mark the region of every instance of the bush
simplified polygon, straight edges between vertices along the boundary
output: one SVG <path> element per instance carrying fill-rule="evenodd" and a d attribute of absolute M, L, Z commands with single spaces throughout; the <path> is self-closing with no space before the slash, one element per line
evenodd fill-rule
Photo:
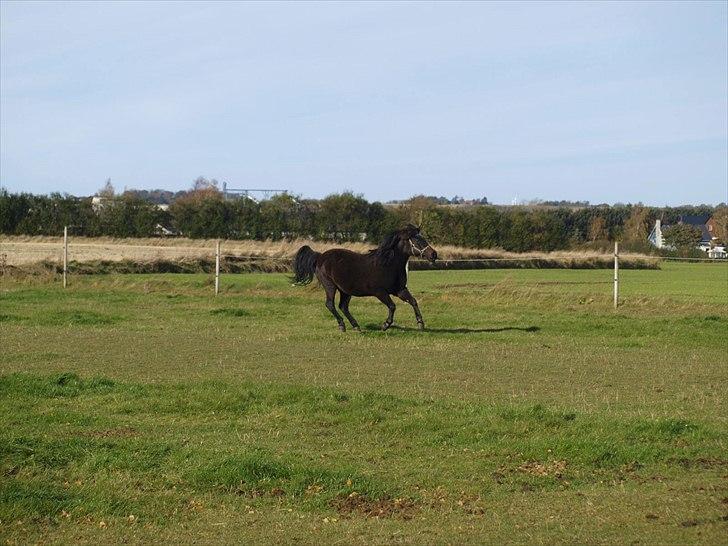
<path fill-rule="evenodd" d="M 73 226 L 72 234 L 92 236 L 147 237 L 155 234 L 158 223 L 191 238 L 266 239 L 310 238 L 327 240 L 379 242 L 385 234 L 408 223 L 422 224 L 423 232 L 434 245 L 452 245 L 474 248 L 498 248 L 518 252 L 537 250 L 547 251 L 574 248 L 611 249 L 613 240 L 623 240 L 623 250 L 654 251 L 645 239 L 656 218 L 668 219 L 682 215 L 716 213 L 716 231 L 725 232 L 726 205 L 715 208 L 705 206 L 656 209 L 639 205 L 598 206 L 577 208 L 553 207 L 513 208 L 478 205 L 456 207 L 439 205 L 432 198 L 417 196 L 398 206 L 388 207 L 378 202 L 370 203 L 361 196 L 348 192 L 330 195 L 322 200 L 305 200 L 283 193 L 261 203 L 248 198 L 226 200 L 214 181 L 199 179 L 192 190 L 177 197 L 167 212 L 142 198 L 143 192 L 128 192 L 119 197 L 108 197 L 97 211 L 93 209 L 91 199 L 58 194 L 45 195 L 15 194 L 0 190 L 0 233 L 19 235 L 61 235 L 64 225 Z M 666 229 L 666 240 L 674 237 L 676 247 L 689 248 L 697 243 L 700 234 L 689 226 L 677 226 L 673 236 Z"/>

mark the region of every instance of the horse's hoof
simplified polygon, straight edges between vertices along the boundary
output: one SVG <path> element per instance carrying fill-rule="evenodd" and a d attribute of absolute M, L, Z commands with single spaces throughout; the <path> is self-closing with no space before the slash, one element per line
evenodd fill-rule
<path fill-rule="evenodd" d="M 339 331 L 344 332 L 346 331 L 346 329 L 344 325 L 342 324 L 341 323 L 338 327 Z"/>
<path fill-rule="evenodd" d="M 352 327 L 352 330 L 357 332 L 361 332 L 361 330 L 359 326 L 357 325 Z"/>
<path fill-rule="evenodd" d="M 382 326 L 382 331 L 386 331 L 391 325 L 391 323 L 384 322 Z"/>
<path fill-rule="evenodd" d="M 423 322 L 419 322 L 418 325 L 419 330 L 423 331 L 424 329 L 425 331 L 425 324 Z"/>

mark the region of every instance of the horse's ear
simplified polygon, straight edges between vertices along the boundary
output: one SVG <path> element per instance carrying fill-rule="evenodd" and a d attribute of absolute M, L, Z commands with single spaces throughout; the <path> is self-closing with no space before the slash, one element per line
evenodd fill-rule
<path fill-rule="evenodd" d="M 411 236 L 414 235 L 418 234 L 420 232 L 420 228 L 413 224 L 411 223 L 407 225 L 405 229 L 408 231 Z"/>

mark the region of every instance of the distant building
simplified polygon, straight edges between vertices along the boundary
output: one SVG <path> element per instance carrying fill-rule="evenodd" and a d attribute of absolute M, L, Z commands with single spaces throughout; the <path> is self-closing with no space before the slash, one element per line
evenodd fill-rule
<path fill-rule="evenodd" d="M 728 254 L 724 246 L 716 246 L 708 250 L 708 254 L 709 258 L 718 259 L 724 259 L 728 258 Z"/>
<path fill-rule="evenodd" d="M 98 212 L 106 206 L 110 202 L 114 200 L 114 197 L 109 197 L 93 196 L 91 202 L 92 208 L 94 212 Z M 164 211 L 168 211 L 170 206 L 169 204 L 161 204 L 153 203 L 157 209 Z"/>
<path fill-rule="evenodd" d="M 263 200 L 267 200 L 276 195 L 287 195 L 290 193 L 285 189 L 264 189 L 242 188 L 229 188 L 226 181 L 222 183 L 222 192 L 224 200 L 243 198 L 258 203 Z"/>
<path fill-rule="evenodd" d="M 711 237 L 711 240 L 715 240 L 717 239 L 716 234 L 716 221 L 714 217 L 710 217 L 708 221 L 706 223 L 707 230 Z"/>
<path fill-rule="evenodd" d="M 701 239 L 696 248 L 698 248 L 706 252 L 713 248 L 717 239 L 715 236 L 715 220 L 711 217 L 707 215 L 683 215 L 679 217 L 677 224 L 684 224 L 693 226 L 701 230 Z M 653 229 L 648 237 L 648 241 L 657 248 L 674 249 L 665 243 L 663 235 L 663 231 L 671 226 L 669 225 L 662 225 L 661 219 L 657 219 Z"/>
<path fill-rule="evenodd" d="M 155 235 L 162 236 L 173 236 L 178 235 L 178 232 L 172 230 L 160 224 L 157 224 L 154 231 Z"/>
<path fill-rule="evenodd" d="M 93 195 L 91 203 L 94 212 L 99 212 L 105 205 L 105 203 L 110 199 L 106 197 L 94 196 Z"/>

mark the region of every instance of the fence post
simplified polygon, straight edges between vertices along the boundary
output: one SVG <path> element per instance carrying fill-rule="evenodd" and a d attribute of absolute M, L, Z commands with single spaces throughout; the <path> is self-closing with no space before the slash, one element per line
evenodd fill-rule
<path fill-rule="evenodd" d="M 64 226 L 64 232 L 63 255 L 63 288 L 65 289 L 67 286 L 67 269 L 68 247 L 68 241 L 67 226 Z"/>
<path fill-rule="evenodd" d="M 614 252 L 614 307 L 616 310 L 618 306 L 619 290 L 619 262 L 618 243 L 619 242 L 615 241 Z"/>
<path fill-rule="evenodd" d="M 220 243 L 219 239 L 216 243 L 216 250 L 215 273 L 215 295 L 217 296 L 219 292 L 219 283 L 220 261 Z"/>

